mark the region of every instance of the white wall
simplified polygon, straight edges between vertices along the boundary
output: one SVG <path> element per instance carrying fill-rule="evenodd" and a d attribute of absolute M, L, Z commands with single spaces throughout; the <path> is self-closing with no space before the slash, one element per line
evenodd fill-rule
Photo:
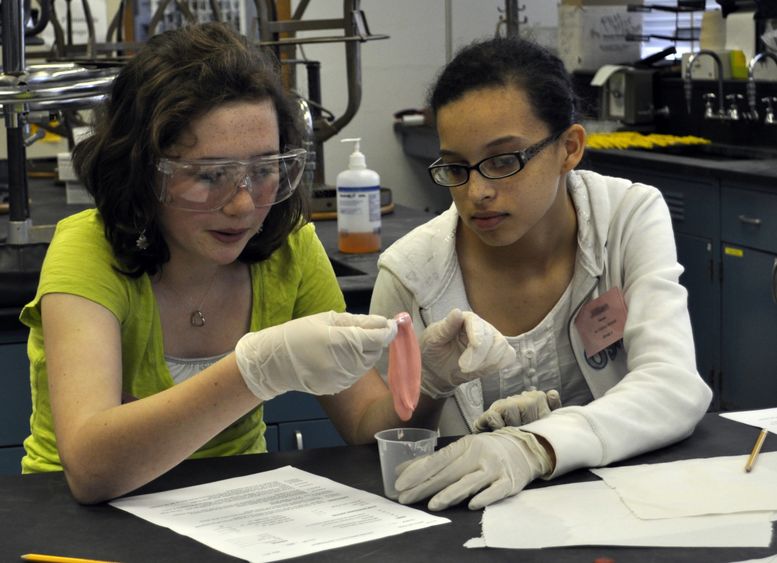
<path fill-rule="evenodd" d="M 346 166 L 351 145 L 340 143 L 341 138 L 362 137 L 362 151 L 366 154 L 368 166 L 380 173 L 382 185 L 391 189 L 395 202 L 417 208 L 438 211 L 448 207 L 451 199 L 446 189 L 438 188 L 427 179 L 426 167 L 429 163 L 405 155 L 398 137 L 393 130 L 393 114 L 398 110 L 423 107 L 428 87 L 446 61 L 446 3 L 450 6 L 452 51 L 474 39 L 494 35 L 504 4 L 504 0 L 362 0 L 361 4 L 372 34 L 389 35 L 389 39 L 362 42 L 362 100 L 359 110 L 351 122 L 337 135 L 324 144 L 326 184 L 334 185 L 336 174 Z M 344 113 L 347 97 L 344 43 L 304 45 L 305 57 L 321 62 L 322 104 L 338 117 Z M 526 5 L 527 32 L 534 32 L 539 41 L 555 44 L 556 3 L 545 0 L 522 0 L 519 4 Z M 342 0 L 316 0 L 308 6 L 304 20 L 342 17 Z M 305 72 L 300 70 L 298 81 L 300 91 L 305 93 Z"/>

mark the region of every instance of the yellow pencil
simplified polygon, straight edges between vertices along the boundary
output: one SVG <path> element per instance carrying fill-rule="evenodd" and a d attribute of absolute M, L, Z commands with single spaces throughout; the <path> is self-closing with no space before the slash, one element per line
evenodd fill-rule
<path fill-rule="evenodd" d="M 25 554 L 20 556 L 23 561 L 45 563 L 119 563 L 109 561 L 89 559 L 42 554 Z"/>
<path fill-rule="evenodd" d="M 751 453 L 747 461 L 745 468 L 745 472 L 750 472 L 753 466 L 760 451 L 764 441 L 768 432 L 767 428 L 763 428 L 759 434 Z"/>

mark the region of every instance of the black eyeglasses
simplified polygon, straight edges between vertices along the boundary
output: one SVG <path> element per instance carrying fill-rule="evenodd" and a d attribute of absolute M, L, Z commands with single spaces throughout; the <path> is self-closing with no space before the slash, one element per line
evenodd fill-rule
<path fill-rule="evenodd" d="M 476 170 L 486 179 L 499 179 L 511 176 L 519 172 L 525 167 L 529 160 L 538 154 L 545 148 L 557 140 L 564 131 L 553 134 L 541 141 L 522 150 L 490 156 L 473 165 L 440 163 L 442 157 L 438 159 L 428 167 L 431 178 L 437 184 L 444 187 L 454 187 L 463 185 L 468 182 L 471 170 Z"/>

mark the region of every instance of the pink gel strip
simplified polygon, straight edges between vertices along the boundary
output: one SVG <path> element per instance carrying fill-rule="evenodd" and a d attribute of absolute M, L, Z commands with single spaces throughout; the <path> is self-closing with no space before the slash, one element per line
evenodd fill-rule
<path fill-rule="evenodd" d="M 409 420 L 418 403 L 420 394 L 421 372 L 421 358 L 420 349 L 414 332 L 411 317 L 407 312 L 398 313 L 394 318 L 397 323 L 397 337 L 389 344 L 388 382 L 393 398 L 394 408 L 401 420 Z"/>

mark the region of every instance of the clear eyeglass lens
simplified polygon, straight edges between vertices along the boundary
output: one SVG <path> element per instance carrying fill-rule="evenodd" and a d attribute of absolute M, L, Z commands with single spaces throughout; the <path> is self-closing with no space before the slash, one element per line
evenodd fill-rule
<path fill-rule="evenodd" d="M 434 169 L 434 177 L 437 182 L 443 185 L 454 185 L 466 182 L 468 172 L 465 167 L 456 165 L 444 165 Z"/>
<path fill-rule="evenodd" d="M 192 210 L 216 210 L 222 207 L 242 188 L 246 189 L 251 195 L 255 207 L 267 207 L 285 200 L 291 196 L 301 177 L 304 166 L 304 153 L 270 158 L 261 158 L 249 163 L 236 163 L 217 164 L 167 161 L 167 166 L 162 168 L 163 176 L 163 191 L 167 204 L 173 207 Z"/>
<path fill-rule="evenodd" d="M 516 154 L 504 154 L 497 155 L 486 160 L 481 163 L 480 168 L 487 176 L 495 178 L 504 177 L 515 173 L 521 169 L 521 162 L 519 158 Z"/>

